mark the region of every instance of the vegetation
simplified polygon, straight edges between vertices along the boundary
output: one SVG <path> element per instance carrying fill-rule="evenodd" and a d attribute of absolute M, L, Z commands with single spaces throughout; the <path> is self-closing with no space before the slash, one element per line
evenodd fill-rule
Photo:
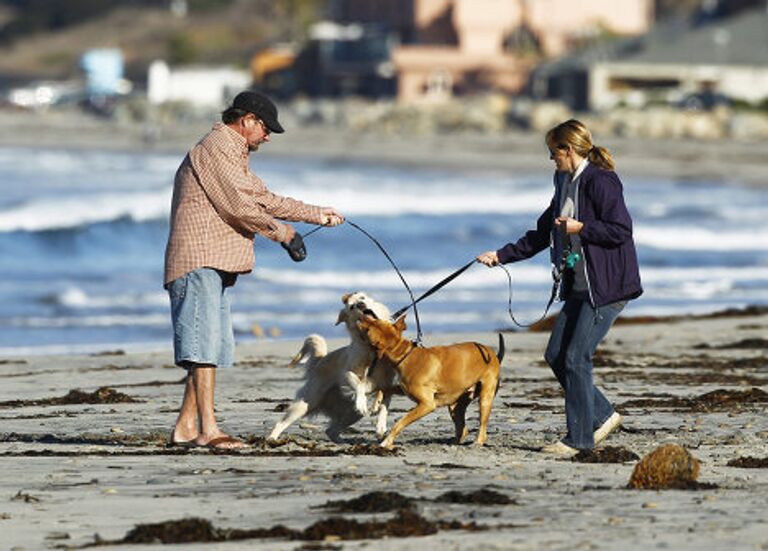
<path fill-rule="evenodd" d="M 164 59 L 172 64 L 211 63 L 247 67 L 254 52 L 276 42 L 303 42 L 308 26 L 325 15 L 330 0 L 0 0 L 0 76 L 19 79 L 51 78 L 56 79 L 73 78 L 79 74 L 78 57 L 89 48 L 112 47 L 121 49 L 125 57 L 127 78 L 140 81 L 146 73 L 147 66 L 155 59 Z M 170 9 L 180 5 L 186 6 L 186 10 Z"/>
<path fill-rule="evenodd" d="M 0 36 L 3 43 L 10 44 L 27 35 L 43 32 L 57 31 L 90 20 L 97 18 L 119 7 L 128 5 L 135 6 L 144 4 L 148 6 L 154 3 L 150 0 L 0 0 L 0 5 L 11 9 L 14 15 L 11 19 L 2 29 Z"/>

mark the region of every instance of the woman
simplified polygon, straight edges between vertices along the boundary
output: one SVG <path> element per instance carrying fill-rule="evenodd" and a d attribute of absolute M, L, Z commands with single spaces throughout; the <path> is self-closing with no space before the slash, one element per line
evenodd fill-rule
<path fill-rule="evenodd" d="M 538 219 L 535 229 L 529 231 L 515 243 L 510 243 L 496 251 L 487 251 L 477 256 L 478 261 L 490 267 L 530 258 L 549 246 L 554 264 L 559 298 L 565 301 L 556 321 L 544 356 L 564 390 L 567 432 L 563 439 L 542 448 L 542 452 L 562 456 L 575 455 L 580 450 L 591 449 L 621 424 L 621 417 L 601 392 L 593 385 L 591 357 L 628 300 L 636 298 L 642 294 L 636 251 L 632 237 L 632 221 L 624 201 L 621 182 L 614 171 L 614 163 L 607 149 L 593 145 L 590 132 L 581 121 L 569 120 L 551 129 L 546 136 L 546 143 L 556 167 L 554 196 L 549 206 Z"/>

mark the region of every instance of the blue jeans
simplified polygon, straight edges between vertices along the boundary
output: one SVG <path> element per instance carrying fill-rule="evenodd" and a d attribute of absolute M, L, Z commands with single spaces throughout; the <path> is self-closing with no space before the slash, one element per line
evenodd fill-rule
<path fill-rule="evenodd" d="M 556 321 L 549 340 L 545 354 L 545 358 L 565 392 L 565 410 L 568 433 L 562 441 L 570 447 L 578 449 L 592 449 L 594 445 L 593 433 L 614 413 L 614 407 L 594 385 L 592 372 L 593 368 L 592 358 L 595 351 L 626 303 L 622 301 L 600 307 L 594 310 L 588 301 L 577 299 L 567 299 Z"/>
<path fill-rule="evenodd" d="M 219 367 L 229 367 L 233 364 L 235 347 L 229 300 L 227 289 L 234 275 L 209 268 L 200 268 L 186 274 L 171 282 L 168 287 L 171 304 L 171 314 L 174 333 L 174 353 L 176 365 L 189 369 L 199 365 Z"/>

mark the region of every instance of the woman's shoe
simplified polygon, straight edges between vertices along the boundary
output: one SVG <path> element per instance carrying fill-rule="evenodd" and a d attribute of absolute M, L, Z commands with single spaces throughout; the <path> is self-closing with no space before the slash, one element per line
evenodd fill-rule
<path fill-rule="evenodd" d="M 602 441 L 613 431 L 620 426 L 623 419 L 621 415 L 617 412 L 614 412 L 594 433 L 594 441 L 595 445 Z"/>

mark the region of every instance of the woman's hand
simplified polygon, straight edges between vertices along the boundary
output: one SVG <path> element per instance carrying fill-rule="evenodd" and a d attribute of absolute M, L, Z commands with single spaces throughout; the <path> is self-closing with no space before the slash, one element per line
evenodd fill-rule
<path fill-rule="evenodd" d="M 559 217 L 555 219 L 554 223 L 558 228 L 562 228 L 562 224 L 565 224 L 566 232 L 568 234 L 578 234 L 583 227 L 583 223 L 573 218 L 569 217 Z"/>
<path fill-rule="evenodd" d="M 493 267 L 499 264 L 499 260 L 496 251 L 487 251 L 477 256 L 476 259 L 479 262 L 489 267 Z"/>

